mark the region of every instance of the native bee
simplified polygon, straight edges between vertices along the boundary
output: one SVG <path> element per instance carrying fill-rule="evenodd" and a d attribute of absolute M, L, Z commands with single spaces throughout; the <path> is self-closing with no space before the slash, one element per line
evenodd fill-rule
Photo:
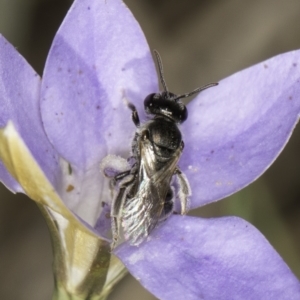
<path fill-rule="evenodd" d="M 132 144 L 132 155 L 129 160 L 128 169 L 118 173 L 116 171 L 110 174 L 104 170 L 103 174 L 111 178 L 111 188 L 118 190 L 112 201 L 111 208 L 112 232 L 112 250 L 116 245 L 122 231 L 126 240 L 133 245 L 139 245 L 159 223 L 166 219 L 174 210 L 174 188 L 171 184 L 173 177 L 176 176 L 177 188 L 176 196 L 179 200 L 181 207 L 180 214 L 186 214 L 188 209 L 188 199 L 191 193 L 187 179 L 178 167 L 178 162 L 184 148 L 184 144 L 178 125 L 184 122 L 188 116 L 187 108 L 180 100 L 202 91 L 207 88 L 217 85 L 217 83 L 210 83 L 191 92 L 179 96 L 169 92 L 164 79 L 162 63 L 159 53 L 154 50 L 157 62 L 160 79 L 164 92 L 149 94 L 144 101 L 145 113 L 153 118 L 141 125 L 138 113 L 133 103 L 126 103 L 132 112 L 132 119 L 137 129 Z M 105 169 L 112 159 L 110 155 L 105 164 Z"/>

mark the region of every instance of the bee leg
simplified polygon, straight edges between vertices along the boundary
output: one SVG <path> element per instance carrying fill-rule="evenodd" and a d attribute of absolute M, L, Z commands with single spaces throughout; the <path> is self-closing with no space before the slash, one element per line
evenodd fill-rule
<path fill-rule="evenodd" d="M 124 204 L 124 200 L 125 196 L 126 186 L 120 188 L 118 193 L 115 199 L 113 200 L 112 207 L 111 215 L 112 219 L 112 240 L 111 249 L 113 250 L 115 247 L 118 241 L 120 228 L 121 220 L 120 221 L 122 208 Z"/>
<path fill-rule="evenodd" d="M 163 210 L 160 219 L 160 221 L 163 221 L 167 219 L 170 214 L 172 214 L 173 210 L 174 203 L 173 198 L 173 190 L 170 188 L 169 188 L 164 204 Z"/>
<path fill-rule="evenodd" d="M 112 239 L 113 239 L 111 247 L 112 251 L 114 249 L 118 241 L 120 230 L 121 223 L 122 211 L 124 204 L 126 196 L 126 189 L 131 185 L 135 178 L 135 176 L 133 176 L 129 181 L 125 182 L 120 186 L 119 191 L 116 197 L 113 199 L 111 211 L 112 223 Z M 128 173 L 126 176 L 129 175 Z"/>
<path fill-rule="evenodd" d="M 174 174 L 177 176 L 179 188 L 178 192 L 178 196 L 181 204 L 181 214 L 183 215 L 187 213 L 189 204 L 189 200 L 188 197 L 191 196 L 191 190 L 187 179 L 185 175 L 181 172 L 179 168 L 177 167 Z"/>
<path fill-rule="evenodd" d="M 127 170 L 127 171 L 122 172 L 118 174 L 114 177 L 112 178 L 111 182 L 111 186 L 115 187 L 117 182 L 121 180 L 127 176 L 131 173 L 131 170 Z"/>
<path fill-rule="evenodd" d="M 140 122 L 139 118 L 138 113 L 135 106 L 132 103 L 128 102 L 127 101 L 127 105 L 132 112 L 132 119 L 136 127 L 139 127 L 140 126 Z"/>
<path fill-rule="evenodd" d="M 127 170 L 127 171 L 122 172 L 113 177 L 109 182 L 109 187 L 111 192 L 111 196 L 113 199 L 114 192 L 118 181 L 122 180 L 124 178 L 130 174 L 131 170 Z"/>

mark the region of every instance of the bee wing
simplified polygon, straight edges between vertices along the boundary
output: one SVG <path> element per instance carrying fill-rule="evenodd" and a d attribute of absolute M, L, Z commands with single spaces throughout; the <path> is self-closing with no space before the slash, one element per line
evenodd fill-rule
<path fill-rule="evenodd" d="M 140 144 L 140 151 L 141 155 L 140 159 L 137 189 L 134 197 L 126 199 L 122 220 L 122 224 L 126 240 L 129 240 L 131 244 L 136 245 L 140 244 L 149 234 L 154 229 L 161 217 L 167 193 L 170 186 L 170 181 L 177 165 L 178 160 L 182 150 L 177 151 L 172 158 L 165 162 L 165 164 L 161 168 L 157 170 L 157 159 L 149 141 L 142 141 Z"/>

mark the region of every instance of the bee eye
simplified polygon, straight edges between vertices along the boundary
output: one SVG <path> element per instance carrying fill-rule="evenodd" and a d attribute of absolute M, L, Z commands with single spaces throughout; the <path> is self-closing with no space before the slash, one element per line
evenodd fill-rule
<path fill-rule="evenodd" d="M 152 103 L 156 100 L 158 100 L 159 96 L 159 94 L 156 94 L 152 93 L 154 94 L 150 94 L 145 98 L 144 102 L 144 106 L 146 111 L 150 110 L 151 112 L 151 109 L 150 109 L 154 104 Z"/>

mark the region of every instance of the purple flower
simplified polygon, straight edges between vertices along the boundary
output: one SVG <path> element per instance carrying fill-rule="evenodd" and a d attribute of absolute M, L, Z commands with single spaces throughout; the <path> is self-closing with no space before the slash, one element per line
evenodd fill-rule
<path fill-rule="evenodd" d="M 140 116 L 144 121 L 143 100 L 149 93 L 159 92 L 158 81 L 152 56 L 142 32 L 132 15 L 120 0 L 75 0 L 55 38 L 47 60 L 42 81 L 26 62 L 4 38 L 0 36 L 0 128 L 0 179 L 12 192 L 24 192 L 38 203 L 48 222 L 56 248 L 55 267 L 58 288 L 73 293 L 86 293 L 83 298 L 92 293 L 99 295 L 104 289 L 106 294 L 116 280 L 124 274 L 122 267 L 110 254 L 109 241 L 105 236 L 105 211 L 102 204 L 111 201 L 107 182 L 99 170 L 100 162 L 108 153 L 128 158 L 132 138 L 135 129 L 130 117 L 130 111 L 124 104 L 124 99 L 129 99 L 137 108 Z M 220 81 L 219 86 L 205 91 L 188 104 L 189 118 L 181 127 L 184 138 L 185 146 L 179 165 L 188 178 L 192 191 L 191 208 L 196 208 L 228 196 L 252 182 L 268 168 L 287 142 L 298 119 L 300 108 L 300 51 L 295 51 L 275 57 Z M 300 285 L 287 266 L 266 240 L 253 226 L 236 217 L 209 219 L 173 215 L 151 234 L 148 241 L 135 248 L 125 243 L 114 251 L 133 275 L 148 289 L 161 299 L 300 299 Z"/>

